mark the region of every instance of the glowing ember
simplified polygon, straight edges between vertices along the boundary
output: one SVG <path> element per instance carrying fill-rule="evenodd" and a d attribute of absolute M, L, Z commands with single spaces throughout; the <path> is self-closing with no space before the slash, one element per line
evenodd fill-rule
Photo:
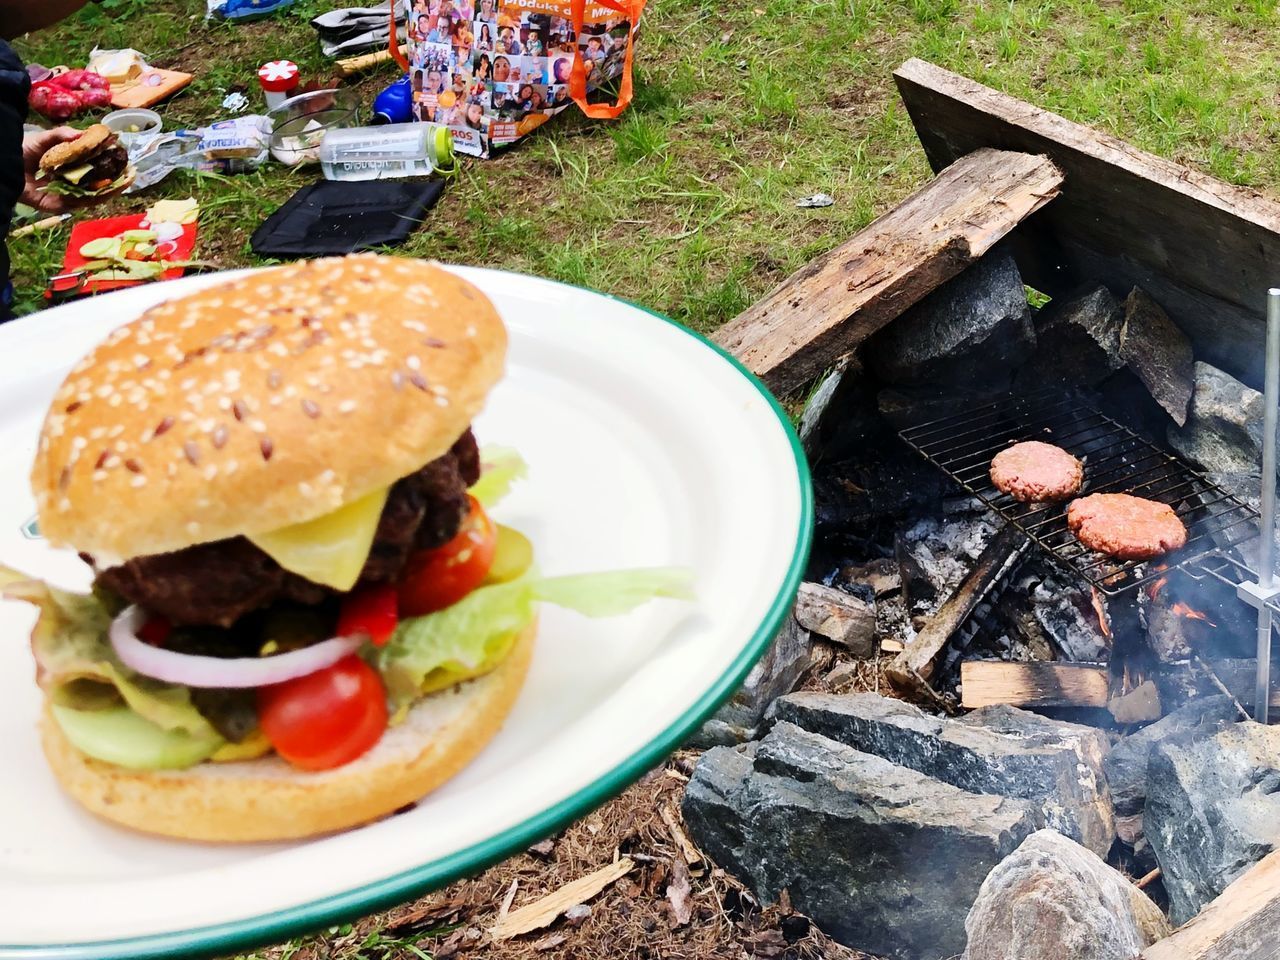
<path fill-rule="evenodd" d="M 1167 585 L 1168 577 L 1166 576 L 1157 579 L 1149 584 L 1146 589 L 1147 595 L 1149 599 L 1154 600 L 1159 594 L 1163 588 Z"/>
<path fill-rule="evenodd" d="M 1112 639 L 1112 632 L 1109 625 L 1105 607 L 1101 596 L 1096 587 L 1091 589 L 1093 608 L 1097 616 L 1100 627 L 1105 638 L 1109 640 Z"/>
<path fill-rule="evenodd" d="M 1206 622 L 1213 627 L 1218 626 L 1206 614 L 1193 608 L 1186 604 L 1181 602 L 1175 602 L 1170 609 L 1172 612 L 1179 616 L 1189 619 Z"/>

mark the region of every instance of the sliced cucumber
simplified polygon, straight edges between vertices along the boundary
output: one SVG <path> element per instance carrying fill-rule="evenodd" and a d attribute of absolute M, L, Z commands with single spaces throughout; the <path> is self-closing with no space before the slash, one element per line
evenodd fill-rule
<path fill-rule="evenodd" d="M 95 711 L 80 711 L 51 704 L 52 714 L 63 733 L 74 746 L 90 757 L 130 769 L 179 769 L 189 767 L 206 759 L 222 746 L 223 740 L 218 736 L 200 737 L 181 731 L 167 731 L 126 707 Z"/>
<path fill-rule="evenodd" d="M 501 583 L 515 580 L 529 569 L 533 561 L 533 548 L 531 542 L 521 533 L 511 528 L 498 524 L 494 559 L 486 578 L 485 583 Z"/>

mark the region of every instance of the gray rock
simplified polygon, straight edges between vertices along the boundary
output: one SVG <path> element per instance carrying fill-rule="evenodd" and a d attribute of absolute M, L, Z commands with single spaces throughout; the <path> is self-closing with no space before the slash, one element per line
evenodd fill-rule
<path fill-rule="evenodd" d="M 1186 424 L 1181 428 L 1169 427 L 1168 441 L 1181 454 L 1207 472 L 1257 478 L 1261 460 L 1264 407 L 1263 395 L 1221 370 L 1206 363 L 1196 361 L 1194 391 Z M 1256 479 L 1246 487 L 1256 491 Z"/>
<path fill-rule="evenodd" d="M 1015 390 L 1026 392 L 1051 384 L 1095 385 L 1125 365 L 1119 350 L 1123 312 L 1120 304 L 1105 286 L 1096 285 L 1053 300 L 1035 316 L 1036 346 L 1034 354 L 1019 371 L 1015 380 Z"/>
<path fill-rule="evenodd" d="M 965 922 L 969 943 L 963 960 L 1131 960 L 1149 945 L 1172 932 L 1159 908 L 1137 887 L 1093 853 L 1050 829 L 1033 835 L 989 874 Z"/>
<path fill-rule="evenodd" d="M 866 353 L 873 371 L 890 384 L 942 380 L 959 385 L 987 384 L 1002 371 L 1010 371 L 1030 355 L 1035 345 L 1035 333 L 1024 286 L 1012 256 L 988 255 L 906 311 L 873 339 Z"/>
<path fill-rule="evenodd" d="M 964 791 L 1026 800 L 1035 804 L 1047 824 L 1104 856 L 1115 839 L 1115 823 L 1102 762 L 1109 748 L 1106 735 L 1092 728 L 1048 719 L 1037 714 L 1007 706 L 987 707 L 956 721 L 937 717 L 901 701 L 868 693 L 838 695 L 803 691 L 777 700 L 769 715 L 935 778 Z"/>
<path fill-rule="evenodd" d="M 1170 898 L 1170 916 L 1176 924 L 1186 923 L 1246 870 L 1280 845 L 1280 729 L 1251 722 L 1227 724 L 1211 736 L 1193 734 L 1170 738 L 1156 745 L 1149 759 L 1144 829 L 1163 871 L 1163 881 Z"/>
<path fill-rule="evenodd" d="M 703 755 L 686 790 L 683 809 L 690 835 L 716 862 L 746 882 L 765 900 L 775 900 L 785 888 L 794 906 L 840 942 L 877 954 L 904 960 L 939 960 L 957 955 L 964 947 L 964 919 L 989 871 L 1043 823 L 1033 805 L 1026 801 L 971 794 L 786 723 L 778 723 L 763 740 L 744 748 L 718 748 Z"/>
<path fill-rule="evenodd" d="M 1124 320 L 1120 337 L 1120 352 L 1129 367 L 1143 383 L 1151 395 L 1180 427 L 1185 424 L 1194 386 L 1194 357 L 1190 341 L 1165 312 L 1145 291 L 1135 287 L 1124 302 Z"/>
<path fill-rule="evenodd" d="M 1231 700 L 1224 695 L 1194 700 L 1141 730 L 1122 739 L 1112 748 L 1104 761 L 1104 772 L 1110 788 L 1112 800 L 1117 815 L 1127 817 L 1141 814 L 1146 800 L 1148 759 L 1156 744 L 1172 736 L 1185 734 L 1200 730 L 1209 736 L 1216 731 L 1218 722 L 1235 720 L 1237 712 Z"/>
<path fill-rule="evenodd" d="M 758 725 L 771 703 L 777 698 L 795 689 L 810 664 L 811 635 L 789 615 L 777 636 L 763 657 L 754 666 L 740 687 L 699 730 L 687 744 L 692 747 L 703 748 L 712 746 L 742 743 L 751 740 L 756 734 Z"/>

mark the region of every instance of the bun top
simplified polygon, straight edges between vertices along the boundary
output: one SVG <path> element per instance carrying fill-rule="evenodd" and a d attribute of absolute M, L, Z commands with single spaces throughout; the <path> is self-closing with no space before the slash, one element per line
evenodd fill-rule
<path fill-rule="evenodd" d="M 155 307 L 112 333 L 74 367 L 56 394 L 41 433 L 31 478 L 42 532 L 52 544 L 90 553 L 101 568 L 129 559 L 311 520 L 399 479 L 445 453 L 470 424 L 503 371 L 507 333 L 492 303 L 475 286 L 426 261 L 358 254 L 265 270 Z"/>
<path fill-rule="evenodd" d="M 88 157 L 101 147 L 115 142 L 117 138 L 114 132 L 104 124 L 99 123 L 91 126 L 82 131 L 76 139 L 55 145 L 43 154 L 38 165 L 41 172 L 48 172 L 80 161 Z"/>

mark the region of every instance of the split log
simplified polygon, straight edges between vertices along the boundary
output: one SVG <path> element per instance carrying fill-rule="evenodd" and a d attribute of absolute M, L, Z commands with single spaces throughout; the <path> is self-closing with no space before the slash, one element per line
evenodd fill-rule
<path fill-rule="evenodd" d="M 1267 856 L 1229 886 L 1202 912 L 1167 938 L 1157 942 L 1141 954 L 1141 960 L 1280 960 L 1280 937 L 1275 936 L 1280 923 L 1280 850 Z"/>
<path fill-rule="evenodd" d="M 847 648 L 858 658 L 865 659 L 876 656 L 876 605 L 874 599 L 865 600 L 841 590 L 815 583 L 805 582 L 800 585 L 795 606 L 795 618 L 802 627 Z"/>
<path fill-rule="evenodd" d="M 973 569 L 927 623 L 894 659 L 886 671 L 892 683 L 905 692 L 919 693 L 933 675 L 935 662 L 948 641 L 962 625 L 976 606 L 1003 577 L 1024 551 L 1028 542 L 1024 534 L 1011 524 L 1007 524 L 993 537 L 977 560 Z"/>
<path fill-rule="evenodd" d="M 966 708 L 1003 704 L 1033 708 L 1062 707 L 1111 708 L 1127 698 L 1113 696 L 1109 665 L 1054 661 L 1034 662 L 968 661 L 961 664 L 962 706 Z M 1251 660 L 1205 661 L 1233 697 L 1250 706 L 1254 695 L 1256 663 Z M 1182 685 L 1186 690 L 1185 698 L 1216 693 L 1215 689 L 1198 690 L 1196 684 L 1200 678 L 1192 675 L 1186 663 L 1168 665 L 1152 679 L 1165 690 Z M 1280 706 L 1280 677 L 1272 684 L 1271 707 Z"/>
<path fill-rule="evenodd" d="M 961 666 L 962 706 L 970 708 L 1001 704 L 1025 707 L 1086 707 L 1107 708 L 1110 696 L 1110 670 L 1108 665 L 1064 662 L 1029 662 L 965 661 Z"/>
<path fill-rule="evenodd" d="M 1023 220 L 1057 196 L 1063 177 L 1057 168 L 1043 157 L 984 148 L 952 165 L 935 180 L 836 249 L 811 262 L 717 332 L 714 339 L 741 360 L 777 394 L 786 394 L 819 376 L 877 330 L 977 260 Z"/>
<path fill-rule="evenodd" d="M 1013 233 L 1008 244 L 1027 284 L 1052 296 L 1065 296 L 1083 282 L 1101 282 L 1120 295 L 1141 286 L 1192 339 L 1196 356 L 1258 387 L 1262 380 L 1263 292 L 1275 282 L 1274 264 L 1280 260 L 1280 204 L 1252 190 L 1223 183 L 1210 176 L 1141 151 L 1124 142 L 925 62 L 912 58 L 894 73 L 897 86 L 933 170 L 940 171 L 984 146 L 1046 155 L 1062 170 L 1065 179 L 1061 198 Z"/>

